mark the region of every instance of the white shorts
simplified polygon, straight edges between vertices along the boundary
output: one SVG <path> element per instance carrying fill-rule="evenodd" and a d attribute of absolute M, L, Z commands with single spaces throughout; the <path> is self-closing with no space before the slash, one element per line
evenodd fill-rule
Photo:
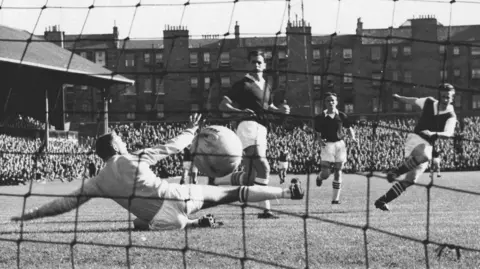
<path fill-rule="evenodd" d="M 433 148 L 431 144 L 429 143 L 424 139 L 418 135 L 413 133 L 409 133 L 407 136 L 405 144 L 405 151 L 404 149 L 405 158 L 409 157 L 414 149 L 418 146 L 422 144 L 426 145 L 425 146 L 425 150 L 424 153 L 425 153 L 429 160 L 431 160 L 432 156 L 432 152 Z"/>
<path fill-rule="evenodd" d="M 150 229 L 155 230 L 162 230 L 183 229 L 186 227 L 188 220 L 188 216 L 200 210 L 204 203 L 204 197 L 202 187 L 198 185 L 181 185 L 174 183 L 169 183 L 164 195 L 163 199 L 165 199 L 161 208 L 150 223 Z"/>
<path fill-rule="evenodd" d="M 325 146 L 321 148 L 321 161 L 324 161 L 332 163 L 345 163 L 347 160 L 347 153 L 345 144 L 343 140 L 339 140 L 341 141 L 333 142 L 326 142 Z"/>
<path fill-rule="evenodd" d="M 267 147 L 267 128 L 259 123 L 255 121 L 242 121 L 238 126 L 236 132 L 237 135 L 240 139 L 242 143 L 244 149 L 253 145 L 259 145 L 261 152 L 266 151 Z"/>
<path fill-rule="evenodd" d="M 289 164 L 289 162 L 283 162 L 279 161 L 278 164 L 278 169 L 284 169 L 288 170 Z"/>
<path fill-rule="evenodd" d="M 192 165 L 192 162 L 188 161 L 184 161 L 183 164 L 183 169 L 186 170 L 190 171 L 190 168 L 192 172 L 198 172 L 198 170 L 196 166 Z"/>
<path fill-rule="evenodd" d="M 424 154 L 431 160 L 432 154 L 432 145 L 424 139 L 418 135 L 413 133 L 407 134 L 405 145 L 405 149 L 404 153 L 406 158 L 410 156 L 413 150 L 419 145 L 424 144 L 425 146 Z M 429 162 L 424 162 L 418 166 L 413 170 L 408 172 L 405 177 L 405 180 L 411 182 L 416 182 L 418 179 L 424 172 L 428 167 Z"/>

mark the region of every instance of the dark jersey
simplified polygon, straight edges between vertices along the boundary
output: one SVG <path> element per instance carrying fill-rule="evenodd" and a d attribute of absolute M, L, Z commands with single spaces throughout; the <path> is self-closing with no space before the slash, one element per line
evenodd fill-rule
<path fill-rule="evenodd" d="M 191 162 L 192 160 L 192 156 L 190 150 L 187 148 L 185 148 L 183 154 L 183 161 L 186 162 Z"/>
<path fill-rule="evenodd" d="M 267 127 L 268 122 L 267 115 L 268 108 L 272 102 L 271 92 L 271 88 L 269 84 L 265 81 L 265 87 L 261 88 L 251 77 L 247 75 L 242 79 L 235 83 L 226 96 L 233 102 L 236 103 L 239 109 L 250 109 L 255 112 L 256 116 L 252 118 L 243 118 L 239 121 L 246 120 L 254 120 Z"/>
<path fill-rule="evenodd" d="M 290 158 L 289 153 L 287 152 L 281 152 L 279 157 L 279 161 L 282 162 L 288 162 Z"/>
<path fill-rule="evenodd" d="M 428 130 L 432 132 L 443 132 L 445 128 L 447 122 L 449 118 L 457 117 L 453 111 L 442 114 L 434 115 L 434 98 L 427 98 L 425 101 L 421 116 L 413 132 L 418 135 L 427 141 L 432 144 L 437 139 L 434 137 L 430 137 L 420 133 L 425 130 Z"/>
<path fill-rule="evenodd" d="M 326 115 L 325 111 L 315 117 L 315 131 L 321 133 L 321 137 L 328 142 L 336 142 L 344 139 L 345 135 L 344 128 L 350 128 L 351 126 L 350 120 L 346 114 L 340 111 L 334 115 L 334 119 Z"/>

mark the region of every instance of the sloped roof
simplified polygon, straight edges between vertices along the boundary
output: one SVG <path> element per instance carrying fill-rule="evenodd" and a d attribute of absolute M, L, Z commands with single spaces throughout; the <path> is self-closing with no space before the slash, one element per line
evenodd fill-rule
<path fill-rule="evenodd" d="M 114 42 L 115 38 L 113 34 L 88 34 L 84 35 L 64 35 L 64 48 L 71 51 L 74 47 L 77 49 L 103 49 L 114 48 Z"/>
<path fill-rule="evenodd" d="M 133 84 L 135 82 L 120 75 L 112 76 L 112 71 L 90 61 L 56 45 L 34 36 L 25 31 L 0 25 L 0 61 L 3 62 L 19 64 L 55 71 L 63 72 L 91 77 L 106 81 L 111 81 L 117 83 Z"/>
<path fill-rule="evenodd" d="M 411 32 L 411 28 L 403 27 L 401 28 L 395 28 L 391 29 L 387 28 L 379 29 L 364 29 L 362 32 L 362 45 L 366 45 L 385 44 L 387 36 L 391 34 L 394 37 L 407 38 L 411 38 L 412 34 Z M 393 38 L 389 40 L 391 44 L 395 44 L 409 42 L 404 39 L 397 39 Z"/>

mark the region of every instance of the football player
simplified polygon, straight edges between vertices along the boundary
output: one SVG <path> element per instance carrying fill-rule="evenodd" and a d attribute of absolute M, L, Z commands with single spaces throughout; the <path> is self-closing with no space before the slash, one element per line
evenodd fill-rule
<path fill-rule="evenodd" d="M 395 183 L 387 193 L 375 201 L 375 207 L 381 210 L 385 211 L 389 210 L 388 204 L 402 194 L 409 186 L 413 185 L 428 166 L 428 162 L 432 157 L 432 146 L 438 137 L 453 137 L 457 120 L 452 103 L 455 93 L 455 88 L 450 84 L 446 83 L 440 85 L 438 88 L 441 94 L 440 101 L 431 97 L 421 98 L 400 96 L 396 94 L 392 95 L 394 99 L 407 104 L 414 105 L 422 109 L 422 114 L 415 127 L 413 133 L 408 134 L 405 144 L 405 159 L 403 163 L 395 169 L 388 172 L 387 179 L 389 182 L 393 182 L 402 175 L 406 174 L 404 179 Z"/>
<path fill-rule="evenodd" d="M 214 186 L 170 183 L 157 177 L 150 167 L 170 155 L 178 153 L 188 145 L 192 143 L 200 119 L 200 115 L 193 115 L 190 120 L 189 128 L 185 130 L 178 136 L 164 144 L 129 154 L 126 145 L 121 138 L 113 133 L 106 134 L 98 138 L 95 145 L 97 154 L 106 164 L 96 177 L 87 181 L 78 189 L 69 195 L 52 201 L 42 206 L 10 219 L 14 221 L 29 220 L 62 214 L 78 207 L 94 197 L 105 198 L 111 198 L 138 218 L 133 221 L 135 229 L 144 230 L 155 229 L 153 230 L 183 229 L 187 227 L 216 227 L 216 222 L 210 214 L 198 219 L 190 219 L 189 215 L 203 209 L 223 204 L 235 202 L 258 202 L 273 199 L 302 199 L 304 194 L 299 181 L 293 178 L 289 188 L 284 189 L 275 187 L 259 186 L 222 187 Z"/>

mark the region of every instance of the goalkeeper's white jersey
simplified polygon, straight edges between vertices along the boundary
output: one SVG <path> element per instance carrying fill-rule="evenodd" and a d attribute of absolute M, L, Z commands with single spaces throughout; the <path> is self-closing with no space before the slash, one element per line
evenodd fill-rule
<path fill-rule="evenodd" d="M 105 166 L 96 177 L 86 181 L 81 188 L 76 191 L 69 196 L 54 200 L 38 209 L 35 217 L 39 217 L 52 215 L 56 215 L 55 212 L 59 213 L 68 211 L 87 201 L 92 197 L 109 198 L 114 200 L 123 207 L 139 218 L 149 222 L 152 219 L 162 206 L 164 193 L 168 186 L 168 182 L 157 177 L 150 167 L 170 155 L 178 153 L 192 142 L 196 128 L 187 129 L 181 134 L 165 144 L 139 151 L 133 154 L 123 155 L 117 155 L 111 158 L 107 161 Z M 83 196 L 80 200 L 77 196 Z"/>

